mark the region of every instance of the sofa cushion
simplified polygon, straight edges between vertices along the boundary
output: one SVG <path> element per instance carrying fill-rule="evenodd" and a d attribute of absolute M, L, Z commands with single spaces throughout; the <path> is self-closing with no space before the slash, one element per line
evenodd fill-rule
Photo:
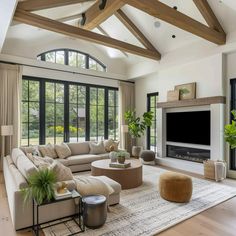
<path fill-rule="evenodd" d="M 33 154 L 29 153 L 27 153 L 27 157 L 28 157 L 30 161 L 32 161 L 35 166 L 40 169 L 44 169 L 49 167 L 51 163 L 52 164 L 53 162 L 53 158 L 48 157 L 44 157 L 34 156 Z"/>
<path fill-rule="evenodd" d="M 98 155 L 100 159 L 109 159 L 109 153 L 106 153 L 97 155 L 97 157 Z"/>
<path fill-rule="evenodd" d="M 106 152 L 103 141 L 101 141 L 98 143 L 91 142 L 89 143 L 90 149 L 90 154 L 101 154 L 106 153 Z"/>
<path fill-rule="evenodd" d="M 70 149 L 66 143 L 62 143 L 59 145 L 56 144 L 55 147 L 56 152 L 59 158 L 63 159 L 68 157 L 72 155 L 70 154 L 72 154 Z"/>
<path fill-rule="evenodd" d="M 104 145 L 106 152 L 117 151 L 118 151 L 119 141 L 115 141 L 112 139 L 107 139 L 109 140 L 104 140 Z"/>
<path fill-rule="evenodd" d="M 88 154 L 90 151 L 89 143 L 87 140 L 86 142 L 72 143 L 68 143 L 68 145 L 70 149 L 73 156 L 75 155 Z"/>
<path fill-rule="evenodd" d="M 14 148 L 12 151 L 12 159 L 15 165 L 24 177 L 27 179 L 29 175 L 36 173 L 39 170 L 36 167 L 19 148 Z"/>
<path fill-rule="evenodd" d="M 87 164 L 97 160 L 98 160 L 102 159 L 97 155 L 90 154 L 86 154 L 84 155 L 79 155 L 68 157 L 67 159 L 69 163 L 69 166 L 74 165 Z"/>
<path fill-rule="evenodd" d="M 41 155 L 38 149 L 38 146 L 25 146 L 27 147 L 23 146 L 19 148 L 24 152 L 25 156 L 27 153 L 30 153 L 34 155 L 40 156 Z"/>
<path fill-rule="evenodd" d="M 63 159 L 57 158 L 59 159 L 54 159 L 61 163 L 65 166 L 69 166 L 69 161 L 67 159 Z"/>
<path fill-rule="evenodd" d="M 45 145 L 40 145 L 38 148 L 43 157 L 47 156 L 53 158 L 57 158 L 58 156 L 53 145 L 49 144 Z"/>
<path fill-rule="evenodd" d="M 70 169 L 59 162 L 55 160 L 51 166 L 48 168 L 51 170 L 56 174 L 56 178 L 57 182 L 62 181 L 73 180 L 74 178 L 72 173 Z"/>

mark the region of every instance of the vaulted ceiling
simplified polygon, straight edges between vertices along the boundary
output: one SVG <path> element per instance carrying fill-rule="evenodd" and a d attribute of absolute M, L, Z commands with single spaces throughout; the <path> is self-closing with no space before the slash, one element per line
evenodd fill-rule
<path fill-rule="evenodd" d="M 29 40 L 35 40 L 46 35 L 51 36 L 58 33 L 72 37 L 83 39 L 90 43 L 94 43 L 108 52 L 115 52 L 115 56 L 126 58 L 129 53 L 157 60 L 160 60 L 162 54 L 176 49 L 198 40 L 203 40 L 207 43 L 212 43 L 216 45 L 222 45 L 226 43 L 226 37 L 227 33 L 236 31 L 236 25 L 231 22 L 236 22 L 236 1 L 234 0 L 171 0 L 151 0 L 147 1 L 143 0 L 99 0 L 95 1 L 77 0 L 28 0 L 17 3 L 19 4 L 15 13 L 14 21 L 8 32 L 8 38 L 20 38 L 24 37 Z M 26 25 L 30 25 L 45 29 L 34 34 L 32 27 Z"/>

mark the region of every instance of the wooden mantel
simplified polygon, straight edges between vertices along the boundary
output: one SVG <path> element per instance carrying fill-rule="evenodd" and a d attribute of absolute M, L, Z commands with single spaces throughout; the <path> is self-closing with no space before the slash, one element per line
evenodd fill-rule
<path fill-rule="evenodd" d="M 167 102 L 161 102 L 157 103 L 157 108 L 169 108 L 186 107 L 199 106 L 215 104 L 226 104 L 226 97 L 222 96 L 216 96 L 214 97 L 208 97 L 193 99 L 183 100 Z"/>

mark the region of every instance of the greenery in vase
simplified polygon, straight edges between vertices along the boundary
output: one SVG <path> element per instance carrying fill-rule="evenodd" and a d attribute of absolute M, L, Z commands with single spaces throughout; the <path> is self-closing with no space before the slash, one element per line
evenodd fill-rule
<path fill-rule="evenodd" d="M 134 111 L 126 111 L 124 117 L 128 124 L 128 130 L 132 138 L 140 138 L 144 133 L 147 127 L 149 127 L 152 125 L 153 113 L 152 111 L 147 112 L 143 113 L 142 117 L 136 117 L 136 112 Z"/>
<path fill-rule="evenodd" d="M 38 204 L 42 204 L 45 200 L 49 201 L 54 198 L 54 185 L 56 182 L 56 177 L 55 173 L 51 170 L 47 169 L 43 169 L 36 172 L 38 173 L 33 174 L 28 177 L 28 181 L 29 187 L 25 188 L 21 190 L 23 194 L 24 198 L 24 202 L 29 201 L 27 200 L 35 199 Z"/>
<path fill-rule="evenodd" d="M 233 116 L 233 118 L 230 124 L 225 125 L 225 129 L 224 131 L 225 137 L 225 141 L 230 144 L 231 149 L 232 149 L 236 148 L 236 110 L 232 110 L 231 112 Z"/>

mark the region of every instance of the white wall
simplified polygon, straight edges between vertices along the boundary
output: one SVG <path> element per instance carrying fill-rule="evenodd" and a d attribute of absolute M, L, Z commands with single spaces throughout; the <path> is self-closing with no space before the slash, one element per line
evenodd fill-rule
<path fill-rule="evenodd" d="M 136 80 L 136 108 L 137 114 L 141 115 L 147 109 L 146 104 L 147 94 L 154 92 L 159 92 L 159 102 L 165 102 L 167 99 L 167 90 L 173 90 L 175 85 L 193 82 L 197 82 L 197 98 L 205 97 L 218 96 L 224 96 L 225 94 L 223 83 L 223 69 L 222 62 L 223 58 L 221 54 L 217 54 L 194 62 L 183 65 L 162 70 L 158 72 Z M 145 143 L 145 137 L 143 137 L 143 140 L 140 140 L 141 143 Z"/>
<path fill-rule="evenodd" d="M 23 39 L 8 38 L 5 42 L 2 51 L 3 54 L 5 54 L 23 57 L 25 58 L 36 59 L 38 54 L 51 50 L 61 48 L 67 48 L 76 50 L 84 52 L 89 54 L 93 56 L 99 60 L 107 66 L 107 72 L 112 73 L 123 75 L 126 75 L 127 70 L 126 64 L 120 59 L 111 58 L 102 50 L 98 47 L 91 43 L 89 44 L 82 40 L 80 40 L 62 36 L 58 37 L 54 37 L 49 39 L 45 38 L 40 40 L 33 40 L 27 41 Z"/>

